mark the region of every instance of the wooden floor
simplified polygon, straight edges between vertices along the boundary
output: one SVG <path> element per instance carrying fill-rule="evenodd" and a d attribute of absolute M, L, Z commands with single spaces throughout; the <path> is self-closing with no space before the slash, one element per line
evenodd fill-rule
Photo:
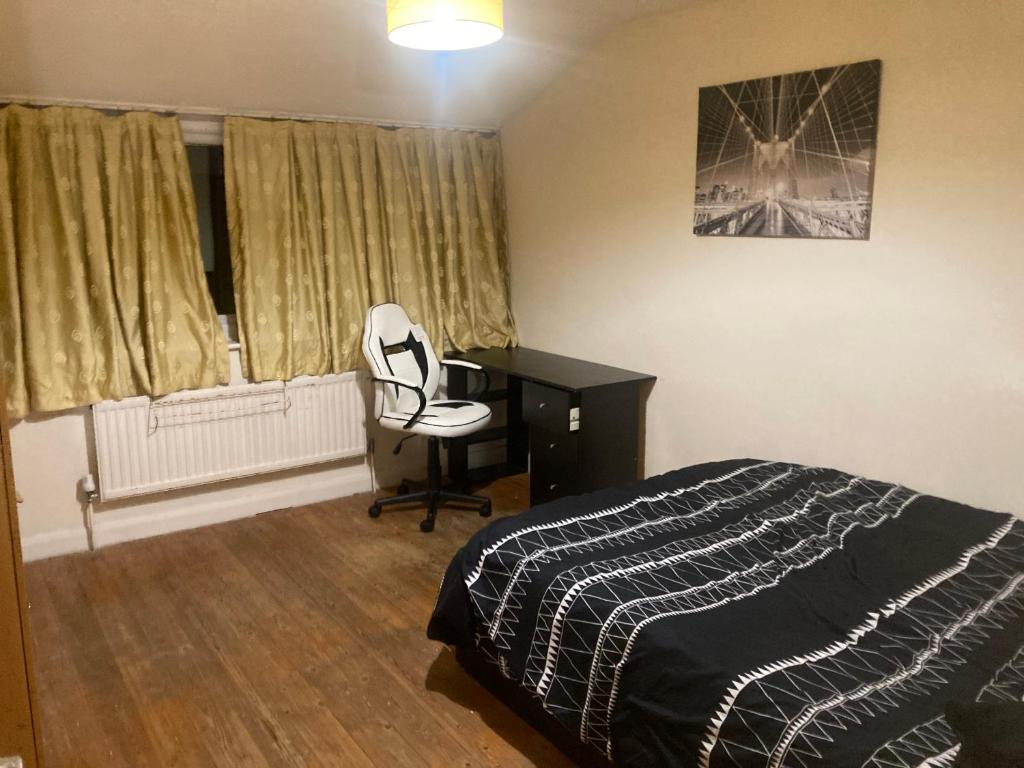
<path fill-rule="evenodd" d="M 448 649 L 425 638 L 425 625 L 433 607 L 441 574 L 455 551 L 484 521 L 473 512 L 441 511 L 435 533 L 424 535 L 418 529 L 420 510 L 386 511 L 378 521 L 367 518 L 368 496 L 358 496 L 27 565 L 27 573 L 46 756 L 49 766 L 143 767 L 304 766 L 566 766 L 570 763 L 551 745 L 461 671 Z M 529 498 L 525 475 L 499 481 L 483 492 L 493 497 L 495 516 L 521 511 Z"/>

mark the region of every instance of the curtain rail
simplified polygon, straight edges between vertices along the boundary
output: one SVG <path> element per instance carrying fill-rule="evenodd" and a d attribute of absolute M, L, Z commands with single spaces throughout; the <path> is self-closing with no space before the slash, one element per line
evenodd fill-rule
<path fill-rule="evenodd" d="M 469 131 L 489 135 L 497 134 L 499 129 L 491 127 L 438 123 L 420 123 L 408 121 L 376 120 L 370 118 L 312 113 L 293 113 L 256 110 L 237 110 L 227 111 L 217 108 L 135 102 L 121 102 L 98 100 L 35 96 L 21 94 L 5 95 L 0 93 L 0 105 L 9 103 L 40 107 L 57 106 L 90 108 L 99 110 L 126 111 L 145 111 L 175 115 L 183 119 L 218 121 L 228 117 L 239 117 L 274 120 L 292 120 L 308 122 L 331 122 L 364 124 L 387 128 L 426 128 Z"/>

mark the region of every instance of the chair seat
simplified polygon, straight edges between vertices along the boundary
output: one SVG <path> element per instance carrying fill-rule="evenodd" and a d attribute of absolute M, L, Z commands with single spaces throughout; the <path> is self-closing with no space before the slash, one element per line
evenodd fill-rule
<path fill-rule="evenodd" d="M 459 437 L 479 430 L 486 426 L 491 417 L 491 410 L 487 405 L 475 402 L 452 400 L 429 401 L 420 418 L 406 431 L 412 433 L 445 437 Z M 387 411 L 380 418 L 380 423 L 387 428 L 401 430 L 415 412 Z"/>

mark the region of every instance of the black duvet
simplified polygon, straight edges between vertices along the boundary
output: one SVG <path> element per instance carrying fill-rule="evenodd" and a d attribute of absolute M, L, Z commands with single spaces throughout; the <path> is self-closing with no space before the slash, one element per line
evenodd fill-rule
<path fill-rule="evenodd" d="M 548 503 L 482 529 L 457 553 L 444 578 L 428 635 L 447 644 L 471 647 L 538 699 L 565 727 L 624 766 L 864 766 L 953 765 L 959 740 L 943 716 L 948 702 L 1022 701 L 1024 687 L 1024 522 L 830 469 L 748 459 L 687 467 L 631 486 Z"/>

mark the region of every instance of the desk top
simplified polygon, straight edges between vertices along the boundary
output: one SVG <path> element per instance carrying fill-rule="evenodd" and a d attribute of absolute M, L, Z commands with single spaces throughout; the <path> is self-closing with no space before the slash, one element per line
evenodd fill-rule
<path fill-rule="evenodd" d="M 654 381 L 655 376 L 526 348 L 510 348 L 476 349 L 461 353 L 454 353 L 452 357 L 476 363 L 490 370 L 562 389 L 576 391 L 593 387 L 634 382 Z"/>

